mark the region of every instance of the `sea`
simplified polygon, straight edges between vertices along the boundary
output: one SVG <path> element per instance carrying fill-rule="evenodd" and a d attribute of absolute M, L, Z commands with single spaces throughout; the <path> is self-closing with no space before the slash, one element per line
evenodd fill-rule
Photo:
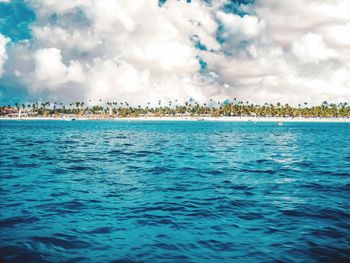
<path fill-rule="evenodd" d="M 275 123 L 192 121 L 43 121 L 11 121 L 1 120 L 0 125 L 0 262 L 231 262 L 350 262 L 350 124 L 344 123 Z"/>

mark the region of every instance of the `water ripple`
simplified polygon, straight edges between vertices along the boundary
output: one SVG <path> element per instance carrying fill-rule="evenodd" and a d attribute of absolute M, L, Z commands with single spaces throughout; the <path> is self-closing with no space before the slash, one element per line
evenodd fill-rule
<path fill-rule="evenodd" d="M 305 123 L 287 124 L 282 127 L 269 123 L 158 122 L 87 121 L 83 122 L 37 121 L 20 122 L 2 121 L 0 125 L 1 138 L 0 173 L 0 261 L 9 262 L 254 262 L 348 262 L 350 257 L 350 201 L 350 143 L 350 124 Z"/>

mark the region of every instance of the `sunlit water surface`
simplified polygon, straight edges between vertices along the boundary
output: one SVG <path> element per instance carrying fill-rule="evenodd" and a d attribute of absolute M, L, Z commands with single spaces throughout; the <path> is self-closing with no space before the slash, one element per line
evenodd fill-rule
<path fill-rule="evenodd" d="M 0 258 L 6 262 L 237 262 L 349 262 L 350 254 L 350 124 L 287 123 L 280 127 L 276 123 L 168 122 L 78 121 L 73 122 L 53 121 L 0 121 Z"/>

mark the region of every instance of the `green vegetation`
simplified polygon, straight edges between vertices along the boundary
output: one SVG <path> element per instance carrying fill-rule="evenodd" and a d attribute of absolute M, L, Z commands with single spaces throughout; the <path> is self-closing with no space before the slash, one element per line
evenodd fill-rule
<path fill-rule="evenodd" d="M 208 116 L 206 117 L 235 116 L 271 117 L 350 117 L 350 107 L 347 102 L 338 104 L 324 102 L 320 105 L 316 106 L 309 106 L 306 102 L 295 107 L 286 104 L 281 106 L 281 103 L 273 104 L 266 103 L 262 105 L 252 104 L 247 101 L 246 102 L 234 100 L 230 101 L 218 102 L 211 100 L 207 103 L 200 104 L 196 102 L 187 102 L 183 105 L 170 101 L 165 105 L 159 100 L 157 107 L 151 107 L 149 102 L 144 108 L 140 105 L 136 106 L 130 106 L 128 102 L 103 102 L 99 99 L 99 105 L 90 106 L 92 101 L 88 103 L 82 102 L 76 102 L 65 105 L 65 104 L 56 102 L 52 103 L 50 102 L 26 104 L 15 103 L 15 105 L 0 106 L 0 116 L 14 116 L 20 112 L 24 116 L 59 117 L 63 115 L 85 116 L 96 117 L 115 117 L 162 116 Z"/>

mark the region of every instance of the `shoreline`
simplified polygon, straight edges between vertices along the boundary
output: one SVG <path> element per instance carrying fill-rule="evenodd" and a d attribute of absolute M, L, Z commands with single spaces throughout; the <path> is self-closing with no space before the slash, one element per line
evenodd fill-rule
<path fill-rule="evenodd" d="M 338 118 L 334 117 L 330 118 L 324 118 L 312 117 L 308 118 L 304 117 L 297 117 L 293 118 L 289 117 L 129 117 L 117 118 L 119 117 L 111 118 L 89 118 L 81 117 L 83 118 L 75 117 L 71 118 L 51 117 L 30 117 L 16 118 L 12 117 L 8 118 L 0 118 L 0 121 L 4 120 L 13 121 L 45 121 L 49 120 L 62 121 L 72 121 L 73 119 L 77 121 L 196 121 L 219 122 L 278 122 L 308 122 L 335 123 L 350 123 L 350 118 Z"/>

